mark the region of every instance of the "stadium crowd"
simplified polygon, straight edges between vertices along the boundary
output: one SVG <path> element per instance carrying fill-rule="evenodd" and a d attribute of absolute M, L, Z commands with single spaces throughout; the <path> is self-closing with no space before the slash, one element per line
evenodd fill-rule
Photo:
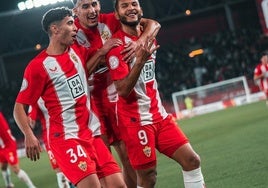
<path fill-rule="evenodd" d="M 263 49 L 263 45 L 260 41 L 261 31 L 257 29 L 244 29 L 232 31 L 219 32 L 215 34 L 209 34 L 200 38 L 193 38 L 171 44 L 162 45 L 158 51 L 158 63 L 156 69 L 156 75 L 163 101 L 167 102 L 171 102 L 171 93 L 175 91 L 180 91 L 184 89 L 194 88 L 198 86 L 216 82 L 244 75 L 250 80 L 252 80 L 254 68 L 258 62 L 259 52 Z M 19 141 L 23 136 L 16 125 L 12 115 L 13 105 L 21 83 L 14 82 L 7 86 L 1 86 L 0 98 L 2 111 L 9 122 L 12 131 L 14 135 Z M 203 54 L 192 58 L 188 57 L 190 52 L 200 48 L 204 50 Z M 199 73 L 201 76 L 198 79 L 195 75 Z"/>
<path fill-rule="evenodd" d="M 262 49 L 263 45 L 260 40 L 261 31 L 256 29 L 242 29 L 233 32 L 231 31 L 219 32 L 215 34 L 204 36 L 200 38 L 192 38 L 175 44 L 171 44 L 164 46 L 162 45 L 158 52 L 157 74 L 160 90 L 162 92 L 162 96 L 165 101 L 170 101 L 172 92 L 174 92 L 192 88 L 199 86 L 217 82 L 241 76 L 245 76 L 251 81 L 253 77 L 254 66 L 258 63 L 259 53 Z M 189 54 L 192 50 L 196 50 L 198 49 L 203 49 L 204 53 L 190 59 Z"/>

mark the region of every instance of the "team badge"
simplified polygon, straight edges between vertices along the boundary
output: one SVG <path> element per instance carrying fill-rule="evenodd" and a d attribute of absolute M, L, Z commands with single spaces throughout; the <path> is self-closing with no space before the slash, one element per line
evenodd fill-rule
<path fill-rule="evenodd" d="M 101 34 L 101 38 L 105 41 L 107 41 L 110 37 L 109 32 L 107 31 L 103 31 Z"/>
<path fill-rule="evenodd" d="M 87 165 L 85 161 L 80 161 L 78 165 L 78 166 L 81 170 L 85 172 L 86 170 L 87 172 Z"/>
<path fill-rule="evenodd" d="M 72 60 L 76 63 L 78 63 L 78 60 L 75 54 L 71 53 L 70 55 Z"/>
<path fill-rule="evenodd" d="M 143 150 L 144 154 L 148 157 L 152 156 L 151 155 L 151 147 L 147 146 L 145 146 L 145 148 Z"/>
<path fill-rule="evenodd" d="M 112 70 L 116 69 L 119 65 L 119 60 L 116 56 L 113 56 L 109 57 L 109 64 Z"/>

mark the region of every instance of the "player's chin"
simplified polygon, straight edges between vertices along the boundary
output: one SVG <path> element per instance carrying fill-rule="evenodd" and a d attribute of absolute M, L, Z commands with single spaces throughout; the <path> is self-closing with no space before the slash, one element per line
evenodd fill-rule
<path fill-rule="evenodd" d="M 69 40 L 69 45 L 70 45 L 74 44 L 76 39 L 75 38 L 71 38 L 73 39 Z"/>
<path fill-rule="evenodd" d="M 88 27 L 93 28 L 91 27 L 96 27 L 98 24 L 98 20 L 92 20 L 88 21 L 87 25 L 88 23 Z"/>

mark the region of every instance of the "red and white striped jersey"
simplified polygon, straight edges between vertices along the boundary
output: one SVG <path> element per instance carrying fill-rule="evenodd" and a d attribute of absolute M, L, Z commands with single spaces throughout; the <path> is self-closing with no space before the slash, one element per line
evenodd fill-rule
<path fill-rule="evenodd" d="M 49 129 L 49 122 L 48 124 L 50 117 L 49 119 L 48 111 L 45 106 L 44 101 L 40 98 L 37 103 L 37 104 L 29 106 L 28 113 L 28 117 L 35 121 L 40 120 L 40 121 L 42 128 L 42 138 L 44 143 L 47 149 L 47 142 L 48 138 L 47 129 Z"/>
<path fill-rule="evenodd" d="M 127 98 L 119 97 L 117 105 L 117 113 L 127 121 L 125 122 L 132 122 L 138 125 L 146 125 L 156 123 L 162 120 L 167 117 L 167 113 L 163 106 L 159 95 L 157 83 L 155 77 L 155 54 L 152 54 L 151 56 L 145 64 L 137 82 L 134 88 L 130 94 Z M 126 44 L 130 41 L 135 41 L 139 39 L 133 36 L 129 36 L 120 29 L 113 37 L 122 39 L 123 45 L 114 48 L 108 53 L 106 57 L 110 71 L 111 76 L 113 80 L 119 80 L 123 79 L 128 75 L 132 68 L 135 63 L 135 59 L 130 63 L 124 62 L 122 54 L 119 53 L 123 50 L 125 44 Z"/>
<path fill-rule="evenodd" d="M 12 134 L 7 121 L 1 111 L 0 114 L 0 149 L 6 148 L 9 147 L 7 148 L 13 147 L 11 148 L 16 148 L 16 141 Z"/>
<path fill-rule="evenodd" d="M 49 125 L 49 119 L 50 119 L 47 108 L 46 107 L 42 98 L 40 98 L 37 103 L 37 104 L 33 106 L 33 105 L 30 106 L 28 111 L 28 115 L 31 119 L 37 121 L 39 119 L 42 127 L 42 138 L 46 148 L 49 148 L 48 143 L 48 130 L 50 126 Z M 93 137 L 94 136 L 100 135 L 100 122 L 93 111 L 93 109 L 90 110 L 92 110 L 91 113 L 89 127 L 93 133 Z"/>
<path fill-rule="evenodd" d="M 114 12 L 109 14 L 100 14 L 98 24 L 95 28 L 86 29 L 80 25 L 78 19 L 75 20 L 75 23 L 78 29 L 77 36 L 77 43 L 88 48 L 93 47 L 98 49 L 102 48 L 103 44 L 109 39 L 110 39 L 115 32 L 121 27 L 120 23 L 115 17 Z M 106 64 L 104 64 L 97 67 L 96 71 L 94 73 L 90 78 L 92 83 L 93 88 L 91 91 L 92 97 L 94 98 L 94 102 L 98 105 L 98 103 L 104 103 L 115 102 L 117 99 L 117 95 L 116 90 L 112 81 Z"/>
<path fill-rule="evenodd" d="M 267 64 L 263 64 L 261 63 L 257 65 L 254 71 L 254 75 L 257 76 L 259 76 L 263 74 L 265 76 L 261 78 L 260 77 L 259 81 L 257 81 L 258 86 L 259 84 L 260 89 L 267 93 L 268 91 L 268 66 Z"/>
<path fill-rule="evenodd" d="M 17 97 L 16 102 L 24 104 L 33 105 L 37 104 L 40 97 L 44 101 L 44 105 L 48 112 L 47 119 L 49 127 L 47 127 L 49 138 L 48 140 L 77 138 L 82 139 L 89 139 L 93 133 L 88 129 L 91 116 L 90 109 L 90 99 L 88 96 L 88 91 L 87 78 L 85 70 L 85 63 L 90 54 L 89 50 L 78 45 L 72 45 L 66 52 L 60 55 L 48 55 L 45 50 L 43 51 L 30 62 L 27 67 L 26 67 L 20 92 Z"/>

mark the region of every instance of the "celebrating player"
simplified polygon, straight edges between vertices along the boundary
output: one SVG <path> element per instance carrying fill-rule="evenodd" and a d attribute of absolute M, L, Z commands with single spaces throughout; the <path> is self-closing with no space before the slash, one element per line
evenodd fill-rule
<path fill-rule="evenodd" d="M 260 90 L 264 92 L 266 100 L 266 104 L 268 107 L 268 51 L 265 51 L 261 53 L 260 62 L 255 68 L 254 71 L 254 79 L 255 83 L 259 86 Z"/>
<path fill-rule="evenodd" d="M 90 82 L 93 90 L 91 91 L 93 102 L 96 107 L 96 112 L 98 116 L 102 121 L 102 126 L 100 132 L 101 136 L 108 146 L 113 145 L 118 154 L 123 165 L 123 170 L 124 178 L 128 187 L 129 188 L 136 188 L 136 176 L 130 164 L 125 150 L 125 146 L 121 139 L 118 128 L 115 113 L 117 95 L 115 87 L 112 81 L 106 64 L 104 63 L 99 64 L 94 73 L 90 78 Z M 77 18 L 76 17 L 75 23 L 78 28 L 77 40 L 80 45 L 87 47 L 93 46 L 99 48 L 101 48 L 105 43 L 110 42 L 111 35 L 114 33 L 121 27 L 119 22 L 115 17 L 114 13 L 106 14 L 100 14 L 101 6 L 99 0 L 73 0 L 74 6 L 74 12 Z M 160 25 L 155 21 L 147 19 L 142 19 L 141 21 L 144 28 L 144 31 L 138 41 L 128 43 L 121 53 L 124 54 L 124 58 L 128 61 L 133 58 L 135 50 L 139 43 L 144 43 L 147 36 L 159 29 Z"/>
<path fill-rule="evenodd" d="M 41 97 L 47 109 L 48 115 L 47 121 L 49 122 L 48 133 L 48 143 L 59 167 L 69 180 L 79 188 L 101 188 L 102 178 L 107 174 L 97 174 L 99 168 L 105 168 L 107 172 L 118 172 L 104 178 L 111 182 L 110 187 L 125 187 L 125 185 L 117 164 L 108 150 L 105 145 L 97 148 L 108 161 L 104 164 L 98 160 L 97 151 L 93 144 L 94 139 L 89 128 L 92 116 L 90 105 L 90 97 L 88 96 L 87 77 L 88 72 L 96 66 L 99 58 L 103 58 L 103 55 L 111 48 L 121 43 L 116 38 L 111 45 L 98 50 L 94 56 L 87 62 L 91 52 L 79 45 L 74 44 L 76 38 L 77 28 L 74 23 L 74 19 L 70 9 L 62 7 L 60 8 L 51 9 L 44 14 L 42 21 L 43 29 L 48 33 L 49 39 L 49 43 L 48 47 L 35 57 L 27 66 L 24 73 L 21 89 L 17 97 L 14 108 L 14 117 L 18 125 L 25 137 L 25 144 L 27 157 L 34 161 L 39 159 L 41 150 L 40 143 L 33 133 L 30 127 L 26 111 L 29 105 L 35 105 Z"/>
<path fill-rule="evenodd" d="M 126 145 L 131 164 L 136 171 L 138 187 L 153 188 L 156 182 L 156 149 L 177 162 L 182 166 L 183 171 L 184 183 L 186 188 L 201 188 L 205 187 L 203 177 L 200 166 L 200 158 L 197 153 L 193 150 L 187 138 L 174 121 L 171 116 L 167 114 L 161 102 L 155 77 L 155 51 L 160 47 L 155 44 L 154 36 L 148 38 L 145 44 L 140 46 L 136 52 L 136 56 L 131 63 L 127 63 L 123 58 L 121 52 L 129 41 L 137 41 L 142 32 L 142 28 L 140 22 L 143 13 L 138 0 L 115 0 L 115 13 L 121 24 L 121 29 L 112 37 L 121 39 L 123 44 L 110 50 L 107 56 L 107 60 L 111 76 L 114 81 L 119 97 L 117 104 L 117 111 L 120 133 Z"/>

